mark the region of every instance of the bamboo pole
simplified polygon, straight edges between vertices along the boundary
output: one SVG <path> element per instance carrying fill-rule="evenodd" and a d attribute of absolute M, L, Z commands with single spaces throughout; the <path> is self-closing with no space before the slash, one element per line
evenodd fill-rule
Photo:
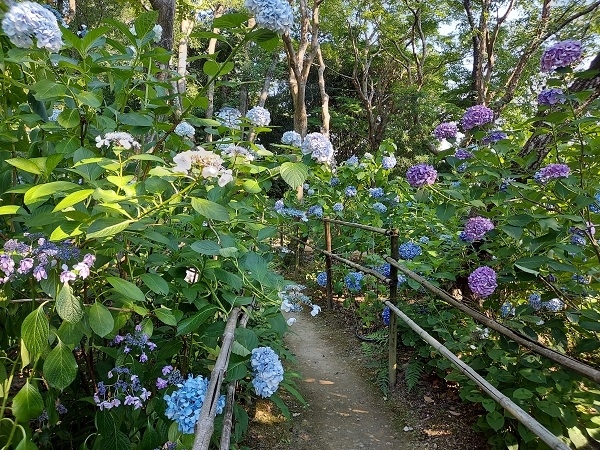
<path fill-rule="evenodd" d="M 395 265 L 399 270 L 448 303 L 457 308 L 476 320 L 484 324 L 488 327 L 508 337 L 521 345 L 566 367 L 577 372 L 595 382 L 600 384 L 600 370 L 591 367 L 571 357 L 564 355 L 546 347 L 534 341 L 523 335 L 517 333 L 464 304 L 453 297 L 443 290 L 433 285 L 417 274 L 401 265 L 397 261 L 385 256 L 385 260 L 392 265 Z"/>
<path fill-rule="evenodd" d="M 327 282 L 326 286 L 328 306 L 330 310 L 333 310 L 333 293 L 332 270 L 332 260 L 331 256 L 326 255 L 325 258 L 326 266 Z M 325 244 L 327 252 L 331 253 L 332 249 L 332 241 L 330 221 L 324 219 L 325 235 Z"/>
<path fill-rule="evenodd" d="M 397 379 L 397 321 L 395 315 L 391 315 L 388 327 L 388 376 L 389 388 L 391 389 L 395 386 Z M 398 269 L 394 266 L 390 264 L 390 276 L 389 287 L 390 293 L 389 298 L 389 302 L 395 305 L 397 304 L 397 287 Z M 398 256 L 398 230 L 394 230 L 390 237 L 390 246 L 391 258 L 396 259 Z"/>
<path fill-rule="evenodd" d="M 321 219 L 325 222 L 329 222 L 334 224 L 351 227 L 365 230 L 370 231 L 388 236 L 390 236 L 393 234 L 393 230 L 389 229 L 380 228 L 366 225 L 349 222 L 342 221 L 334 219 L 326 218 Z"/>
<path fill-rule="evenodd" d="M 455 355 L 413 321 L 394 305 L 390 302 L 386 300 L 385 304 L 400 318 L 424 340 L 449 360 L 462 372 L 481 387 L 484 391 L 510 413 L 525 426 L 544 441 L 551 449 L 562 450 L 569 450 L 569 447 L 510 399 L 499 391 L 482 377 L 474 370 Z"/>
<path fill-rule="evenodd" d="M 236 307 L 231 312 L 226 325 L 222 340 L 221 348 L 214 367 L 211 373 L 211 378 L 195 429 L 195 437 L 192 450 L 208 450 L 214 429 L 214 421 L 216 414 L 217 405 L 220 394 L 220 390 L 224 375 L 227 368 L 232 347 L 234 340 L 234 335 L 240 311 L 240 307 Z"/>

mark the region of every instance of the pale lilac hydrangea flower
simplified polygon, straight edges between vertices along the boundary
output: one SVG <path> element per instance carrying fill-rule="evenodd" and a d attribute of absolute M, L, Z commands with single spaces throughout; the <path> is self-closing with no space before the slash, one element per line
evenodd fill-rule
<path fill-rule="evenodd" d="M 508 136 L 505 132 L 496 130 L 497 131 L 492 131 L 487 134 L 481 141 L 482 144 L 495 144 L 500 141 L 506 139 L 507 139 Z"/>
<path fill-rule="evenodd" d="M 229 128 L 234 129 L 239 129 L 241 121 L 242 114 L 238 109 L 230 107 L 223 107 L 217 112 L 216 117 L 219 122 L 223 125 Z"/>
<path fill-rule="evenodd" d="M 56 18 L 52 12 L 37 3 L 28 1 L 12 4 L 2 20 L 2 28 L 5 33 L 13 44 L 20 48 L 30 48 L 34 46 L 33 38 L 36 38 L 36 44 L 38 48 L 44 48 L 52 52 L 58 52 L 62 46 L 62 35 Z"/>
<path fill-rule="evenodd" d="M 413 187 L 420 187 L 428 185 L 433 185 L 437 178 L 437 172 L 433 166 L 423 163 L 414 166 L 408 169 L 406 176 L 408 183 Z"/>
<path fill-rule="evenodd" d="M 549 164 L 549 165 L 541 169 L 534 174 L 534 179 L 539 183 L 544 184 L 552 179 L 568 177 L 570 173 L 570 167 L 564 164 Z"/>
<path fill-rule="evenodd" d="M 281 142 L 286 145 L 291 145 L 296 147 L 300 147 L 302 144 L 302 138 L 300 134 L 295 131 L 287 131 L 282 134 Z"/>
<path fill-rule="evenodd" d="M 218 184 L 221 188 L 233 180 L 232 171 L 223 167 L 223 161 L 221 157 L 213 152 L 206 150 L 198 146 L 196 150 L 191 150 L 179 153 L 173 158 L 173 162 L 177 165 L 172 169 L 176 172 L 182 172 L 186 174 L 194 167 L 201 169 L 201 176 L 204 178 L 214 178 L 218 177 Z"/>
<path fill-rule="evenodd" d="M 322 133 L 315 132 L 307 135 L 301 145 L 301 150 L 304 155 L 311 154 L 311 157 L 318 162 L 328 164 L 332 163 L 334 158 L 334 151 L 333 146 L 329 139 Z"/>
<path fill-rule="evenodd" d="M 482 297 L 487 297 L 493 293 L 497 286 L 496 277 L 496 272 L 492 268 L 485 266 L 481 266 L 473 271 L 468 278 L 468 284 L 471 290 L 476 294 Z"/>
<path fill-rule="evenodd" d="M 538 104 L 544 106 L 553 106 L 560 103 L 561 104 L 565 103 L 565 97 L 562 89 L 556 88 L 550 88 L 544 90 L 539 93 L 537 98 L 538 100 Z"/>
<path fill-rule="evenodd" d="M 566 67 L 579 61 L 582 56 L 582 45 L 580 41 L 568 39 L 570 40 L 560 41 L 544 51 L 541 60 L 541 72 L 549 72 L 558 68 Z"/>
<path fill-rule="evenodd" d="M 195 130 L 193 126 L 188 123 L 189 122 L 182 121 L 175 127 L 174 132 L 176 134 L 181 137 L 186 137 L 192 139 L 193 139 L 195 134 Z"/>
<path fill-rule="evenodd" d="M 247 149 L 238 145 L 233 144 L 229 144 L 228 146 L 224 148 L 221 152 L 222 155 L 230 158 L 235 160 L 240 157 L 243 160 L 250 161 L 254 161 L 255 157 L 256 157 L 254 153 Z"/>
<path fill-rule="evenodd" d="M 440 141 L 444 139 L 456 138 L 458 131 L 457 126 L 455 122 L 443 122 L 435 128 L 433 133 L 436 138 Z"/>
<path fill-rule="evenodd" d="M 254 126 L 263 127 L 268 126 L 271 120 L 270 114 L 268 110 L 260 106 L 255 106 L 247 112 L 246 117 Z"/>
<path fill-rule="evenodd" d="M 494 112 L 489 108 L 483 105 L 476 105 L 467 109 L 464 114 L 462 120 L 462 127 L 467 130 L 493 122 L 494 118 Z"/>
<path fill-rule="evenodd" d="M 284 34 L 289 31 L 294 21 L 292 9 L 289 3 L 285 0 L 245 0 L 245 5 L 248 10 L 255 15 L 256 23 L 261 27 L 269 29 L 280 34 Z"/>

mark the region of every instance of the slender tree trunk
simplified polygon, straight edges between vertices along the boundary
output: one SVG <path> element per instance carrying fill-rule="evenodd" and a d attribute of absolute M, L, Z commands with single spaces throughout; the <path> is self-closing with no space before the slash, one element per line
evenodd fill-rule
<path fill-rule="evenodd" d="M 258 106 L 264 107 L 267 99 L 271 83 L 277 64 L 279 61 L 279 57 L 277 53 L 273 53 L 271 63 L 265 75 L 265 78 L 259 99 Z"/>
<path fill-rule="evenodd" d="M 215 86 L 214 82 L 208 86 L 207 90 L 208 106 L 206 110 L 205 117 L 211 119 L 214 113 L 214 102 Z M 212 37 L 209 41 L 207 52 L 208 55 L 214 55 L 216 50 L 217 39 Z M 214 12 L 214 18 L 221 17 L 225 9 L 223 5 L 219 4 L 216 8 Z M 206 137 L 207 141 L 210 142 L 212 141 L 212 134 L 208 133 Z M 220 34 L 220 29 L 215 28 L 211 31 L 216 34 Z"/>
<path fill-rule="evenodd" d="M 326 67 L 320 46 L 319 46 L 317 51 L 317 55 L 319 63 L 318 76 L 318 82 L 320 91 L 321 99 L 322 120 L 321 133 L 322 133 L 329 137 L 330 127 L 329 99 L 326 89 L 324 74 Z"/>
<path fill-rule="evenodd" d="M 158 11 L 159 15 L 158 19 L 158 23 L 162 28 L 162 35 L 159 44 L 160 46 L 168 51 L 172 51 L 174 44 L 174 26 L 175 14 L 176 0 L 150 0 L 150 4 L 154 10 Z"/>
<path fill-rule="evenodd" d="M 181 78 L 177 82 L 177 90 L 180 96 L 186 93 L 186 78 L 187 68 L 188 46 L 189 38 L 194 26 L 194 20 L 188 19 L 183 19 L 181 23 L 181 31 L 182 35 L 178 47 L 178 59 L 177 72 Z"/>

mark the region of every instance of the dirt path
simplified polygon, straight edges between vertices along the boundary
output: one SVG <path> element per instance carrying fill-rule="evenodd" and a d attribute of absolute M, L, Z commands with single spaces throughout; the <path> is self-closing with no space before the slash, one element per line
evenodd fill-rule
<path fill-rule="evenodd" d="M 285 342 L 298 361 L 295 370 L 302 374 L 298 386 L 309 406 L 295 415 L 290 448 L 297 450 L 325 450 L 394 449 L 398 450 L 420 448 L 411 433 L 403 431 L 402 419 L 391 411 L 381 392 L 360 374 L 356 358 L 362 358 L 356 355 L 348 355 L 339 341 L 340 330 L 327 326 L 327 322 L 320 317 L 313 318 L 303 314 L 297 314 L 297 321 L 286 336 Z M 360 343 L 356 341 L 351 344 L 360 349 Z"/>

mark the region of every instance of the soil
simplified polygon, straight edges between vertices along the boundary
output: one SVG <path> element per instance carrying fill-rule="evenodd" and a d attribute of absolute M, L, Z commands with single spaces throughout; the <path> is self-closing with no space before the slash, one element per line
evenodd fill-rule
<path fill-rule="evenodd" d="M 373 382 L 382 381 L 377 375 L 386 360 L 386 354 L 380 358 L 363 352 L 363 346 L 348 323 L 341 305 L 328 312 L 322 303 L 323 311 L 315 318 L 306 313 L 295 314 L 297 320 L 286 337 L 286 344 L 297 359 L 296 363 L 285 369 L 299 372 L 298 387 L 307 404 L 303 405 L 290 396 L 285 397 L 292 414 L 291 420 L 285 420 L 274 405 L 267 401 L 260 401 L 251 415 L 251 423 L 245 445 L 254 450 L 311 450 L 406 449 L 485 450 L 487 438 L 473 431 L 472 426 L 479 413 L 470 406 L 462 404 L 454 388 L 436 377 L 423 377 L 417 387 L 408 392 L 400 370 L 397 384 L 387 395 Z M 407 348 L 399 351 L 399 366 L 406 355 Z"/>

